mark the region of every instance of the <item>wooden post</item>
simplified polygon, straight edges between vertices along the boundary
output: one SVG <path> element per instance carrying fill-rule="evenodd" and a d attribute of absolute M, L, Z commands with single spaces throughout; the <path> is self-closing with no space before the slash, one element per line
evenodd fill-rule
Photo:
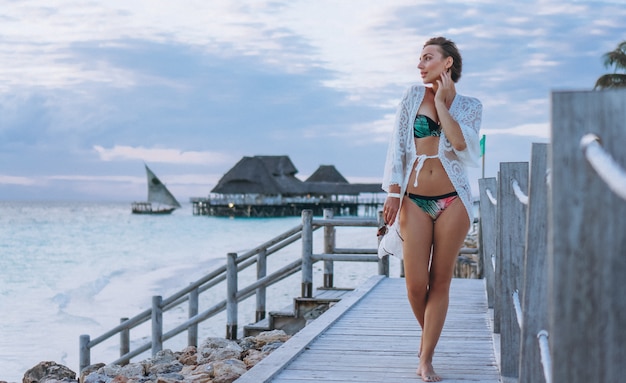
<path fill-rule="evenodd" d="M 121 357 L 127 354 L 130 350 L 130 329 L 127 327 L 120 331 L 120 357 Z M 128 321 L 129 318 L 125 317 L 124 318 L 120 318 L 120 324 L 122 324 L 127 321 Z M 124 365 L 129 363 L 127 361 Z"/>
<path fill-rule="evenodd" d="M 227 267 L 226 271 L 227 275 L 227 295 L 226 299 L 227 303 L 227 320 L 226 339 L 233 340 L 237 340 L 238 307 L 237 296 L 238 284 L 237 257 L 237 253 L 227 253 Z"/>
<path fill-rule="evenodd" d="M 263 286 L 259 286 L 256 290 L 256 312 L 255 316 L 256 322 L 263 320 L 266 316 L 266 288 L 263 284 Z M 267 249 L 262 249 L 257 255 L 257 280 L 261 279 L 266 276 L 267 272 Z"/>
<path fill-rule="evenodd" d="M 497 265 L 497 277 L 499 277 L 502 295 L 496 297 L 501 308 L 500 327 L 501 372 L 504 377 L 518 378 L 520 342 L 520 328 L 513 302 L 514 294 L 521 288 L 521 280 L 522 264 L 525 252 L 526 224 L 527 207 L 519 199 L 515 192 L 514 186 L 516 182 L 522 192 L 527 193 L 528 187 L 528 162 L 522 162 L 500 163 L 500 178 L 498 196 L 498 225 L 500 229 L 498 246 Z"/>
<path fill-rule="evenodd" d="M 614 179 L 624 183 L 624 170 L 626 166 L 626 91 L 552 92 L 552 147 L 550 164 L 552 180 L 549 195 L 551 233 L 548 243 L 549 297 L 549 338 L 553 369 L 552 382 L 624 382 L 624 361 L 626 357 L 626 284 L 623 279 L 626 271 L 626 201 L 618 196 L 598 174 L 581 149 L 581 139 L 585 134 L 594 133 L 600 138 L 603 151 L 619 166 L 622 174 L 615 174 Z"/>
<path fill-rule="evenodd" d="M 151 314 L 152 330 L 152 357 L 155 357 L 158 352 L 162 350 L 163 342 L 162 343 L 163 325 L 162 318 L 163 314 L 162 307 L 162 296 L 152 296 L 152 310 Z"/>
<path fill-rule="evenodd" d="M 334 226 L 324 226 L 324 253 L 329 254 L 333 254 L 335 249 L 335 238 L 336 230 Z M 324 260 L 324 282 L 323 284 L 325 288 L 332 288 L 334 284 L 333 278 L 334 272 L 334 266 L 332 260 Z M 334 215 L 333 209 L 327 208 L 323 212 L 323 217 L 326 221 L 326 219 L 332 219 Z"/>
<path fill-rule="evenodd" d="M 199 290 L 197 287 L 189 292 L 189 312 L 188 317 L 191 318 L 195 317 L 199 311 Z M 187 332 L 188 338 L 187 346 L 193 346 L 197 347 L 198 343 L 198 324 L 196 323 L 189 327 Z"/>
<path fill-rule="evenodd" d="M 89 348 L 90 337 L 87 333 L 79 336 L 79 374 L 85 368 L 91 364 L 90 357 L 90 346 Z"/>
<path fill-rule="evenodd" d="M 541 383 L 545 381 L 542 366 L 537 334 L 542 330 L 547 329 L 547 241 L 548 235 L 547 176 L 548 144 L 532 143 L 528 214 L 526 233 L 526 249 L 523 266 L 522 299 L 523 324 L 521 332 L 521 344 L 519 368 L 519 383 Z"/>
<path fill-rule="evenodd" d="M 497 196 L 498 186 L 495 178 L 479 179 L 480 198 L 479 202 L 480 206 L 480 236 L 481 240 L 480 249 L 483 267 L 483 275 L 485 279 L 488 299 L 488 307 L 494 308 L 494 324 L 498 324 L 497 332 L 494 325 L 494 332 L 499 333 L 499 324 L 500 308 L 494 307 L 495 295 L 501 292 L 495 291 L 495 274 L 494 263 L 496 251 L 497 225 Z"/>
<path fill-rule="evenodd" d="M 312 210 L 302 210 L 302 277 L 301 296 L 304 298 L 311 298 L 313 294 L 313 280 L 312 259 L 313 243 L 312 236 Z"/>

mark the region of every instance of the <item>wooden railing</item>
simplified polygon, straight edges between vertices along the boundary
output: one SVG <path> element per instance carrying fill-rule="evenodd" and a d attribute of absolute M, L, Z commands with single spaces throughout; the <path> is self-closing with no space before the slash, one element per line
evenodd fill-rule
<path fill-rule="evenodd" d="M 500 367 L 504 382 L 617 382 L 623 380 L 622 363 L 626 356 L 626 285 L 623 280 L 626 268 L 626 161 L 626 91 L 604 92 L 553 92 L 552 144 L 532 144 L 531 163 L 500 163 L 499 178 L 479 179 L 481 246 L 488 298 L 494 314 L 494 332 L 500 334 Z"/>
<path fill-rule="evenodd" d="M 313 263 L 324 260 L 324 287 L 328 288 L 333 287 L 333 261 L 379 262 L 379 274 L 389 275 L 389 257 L 377 258 L 377 248 L 351 249 L 335 248 L 335 227 L 376 227 L 380 225 L 379 220 L 368 218 L 333 218 L 332 209 L 326 209 L 322 219 L 314 219 L 309 209 L 302 212 L 302 224 L 242 254 L 228 253 L 226 264 L 165 299 L 160 296 L 153 296 L 152 307 L 131 318 L 122 318 L 120 325 L 93 339 L 88 335 L 80 335 L 79 358 L 80 370 L 91 364 L 91 349 L 114 336 L 120 336 L 120 358 L 110 363 L 123 365 L 144 352 L 151 350 L 153 356 L 162 349 L 164 342 L 185 331 L 188 333 L 188 345 L 197 346 L 198 324 L 226 310 L 227 314 L 226 337 L 234 340 L 237 336 L 237 323 L 238 303 L 256 294 L 256 321 L 263 319 L 266 314 L 266 288 L 302 270 L 302 297 L 312 297 Z M 302 244 L 302 257 L 267 275 L 267 257 L 300 240 Z M 163 313 L 188 302 L 189 319 L 167 332 L 163 333 Z M 223 282 L 226 283 L 227 293 L 225 299 L 215 303 L 206 310 L 199 312 L 199 295 Z M 130 331 L 140 325 L 151 320 L 151 340 L 130 351 Z M 238 274 L 252 265 L 257 265 L 256 281 L 242 288 L 238 288 Z M 313 231 L 324 227 L 324 254 L 313 254 Z"/>

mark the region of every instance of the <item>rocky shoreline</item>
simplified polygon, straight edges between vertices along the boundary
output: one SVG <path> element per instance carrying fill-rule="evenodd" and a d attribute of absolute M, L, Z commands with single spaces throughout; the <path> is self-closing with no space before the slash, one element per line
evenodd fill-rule
<path fill-rule="evenodd" d="M 122 366 L 100 363 L 91 365 L 82 370 L 79 376 L 69 368 L 52 361 L 41 362 L 29 370 L 24 375 L 22 383 L 187 383 L 231 383 L 288 340 L 290 336 L 280 329 L 261 333 L 256 336 L 243 338 L 237 341 L 214 337 L 205 339 L 199 347 L 190 346 L 176 353 L 168 349 L 160 351 L 155 357 Z"/>

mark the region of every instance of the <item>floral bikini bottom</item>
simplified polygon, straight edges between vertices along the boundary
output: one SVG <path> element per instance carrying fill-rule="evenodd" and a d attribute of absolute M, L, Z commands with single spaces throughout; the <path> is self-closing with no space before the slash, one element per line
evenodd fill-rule
<path fill-rule="evenodd" d="M 415 194 L 407 193 L 406 195 L 421 209 L 431 217 L 434 222 L 447 207 L 451 205 L 458 197 L 458 193 L 455 191 L 444 195 L 436 196 L 423 196 Z"/>

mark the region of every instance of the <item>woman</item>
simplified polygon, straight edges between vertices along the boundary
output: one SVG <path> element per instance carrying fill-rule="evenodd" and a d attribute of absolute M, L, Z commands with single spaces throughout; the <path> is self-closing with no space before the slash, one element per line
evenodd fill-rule
<path fill-rule="evenodd" d="M 435 373 L 432 363 L 434 351 L 440 336 L 448 309 L 449 289 L 457 256 L 473 220 L 471 190 L 465 166 L 477 166 L 480 152 L 479 133 L 483 105 L 476 99 L 458 95 L 454 86 L 461 76 L 462 62 L 461 56 L 454 42 L 442 37 L 429 39 L 424 45 L 418 66 L 425 86 L 413 85 L 406 91 L 398 108 L 392 139 L 389 145 L 382 188 L 388 193 L 383 210 L 384 221 L 393 224 L 389 233 L 400 233 L 395 236 L 386 235 L 387 248 L 399 248 L 395 255 L 403 258 L 409 302 L 422 331 L 417 374 L 426 382 L 440 381 L 441 377 Z M 403 243 L 392 244 L 394 239 Z"/>

